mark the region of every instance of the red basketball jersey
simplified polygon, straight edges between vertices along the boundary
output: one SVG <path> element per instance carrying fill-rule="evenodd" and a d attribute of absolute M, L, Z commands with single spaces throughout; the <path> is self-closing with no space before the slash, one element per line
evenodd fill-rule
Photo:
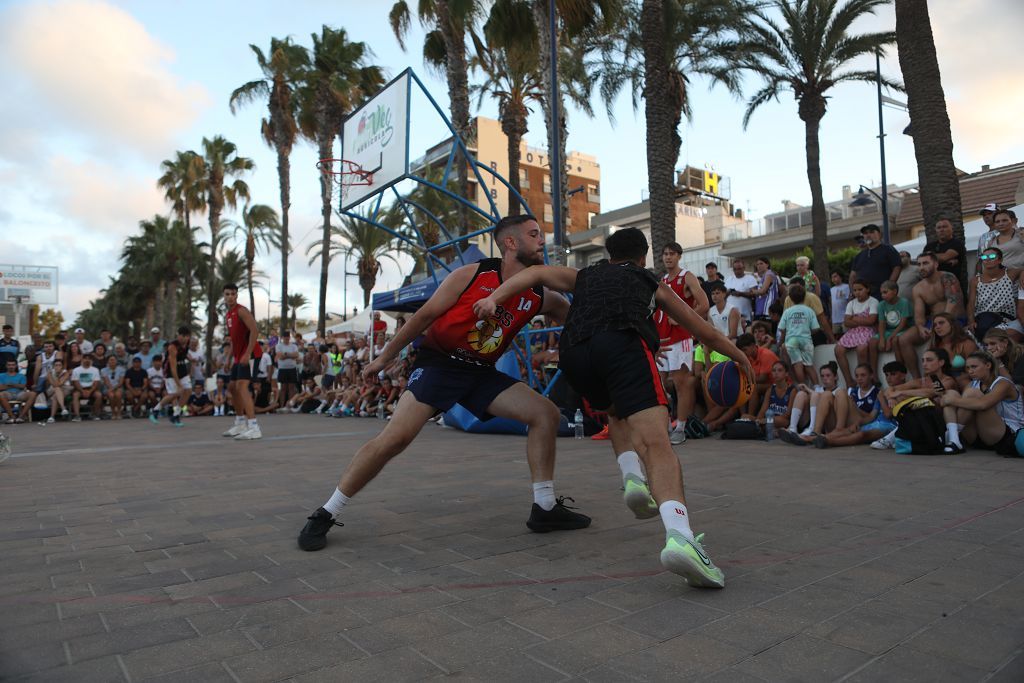
<path fill-rule="evenodd" d="M 227 311 L 225 318 L 225 322 L 232 345 L 232 353 L 236 362 L 240 359 L 248 346 L 249 342 L 249 328 L 239 319 L 238 314 L 239 305 L 237 304 Z M 262 355 L 262 350 L 259 344 L 255 344 L 250 358 L 259 359 Z"/>
<path fill-rule="evenodd" d="M 660 338 L 668 341 L 664 342 L 665 346 L 693 337 L 688 329 L 680 325 L 671 324 L 665 312 L 659 309 L 654 314 L 658 333 Z M 682 269 L 675 277 L 670 278 L 667 273 L 661 277 L 661 281 L 666 284 L 688 305 L 692 308 L 694 303 L 694 298 L 686 294 L 685 277 L 689 271 Z"/>
<path fill-rule="evenodd" d="M 473 303 L 490 295 L 501 283 L 501 258 L 481 260 L 473 279 L 452 307 L 432 323 L 425 336 L 421 346 L 458 360 L 476 364 L 493 365 L 502 355 L 514 340 L 516 335 L 540 310 L 543 303 L 543 287 L 537 287 L 522 291 L 507 299 L 504 304 L 498 306 L 494 316 L 486 320 L 479 320 L 473 312 Z"/>

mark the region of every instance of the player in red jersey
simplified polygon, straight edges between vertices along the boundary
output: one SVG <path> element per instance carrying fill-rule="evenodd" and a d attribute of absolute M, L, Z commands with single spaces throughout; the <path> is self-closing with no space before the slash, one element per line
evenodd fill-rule
<path fill-rule="evenodd" d="M 234 363 L 231 369 L 229 389 L 236 414 L 234 426 L 225 432 L 224 436 L 242 440 L 258 439 L 262 437 L 261 431 L 255 416 L 255 409 L 252 395 L 249 386 L 252 376 L 251 360 L 258 360 L 262 355 L 262 349 L 257 343 L 257 329 L 256 322 L 251 312 L 245 307 L 237 303 L 238 286 L 234 284 L 226 284 L 223 289 L 223 295 L 226 307 L 225 323 L 230 340 Z"/>
<path fill-rule="evenodd" d="M 430 418 L 458 403 L 481 419 L 493 416 L 510 418 L 528 425 L 527 456 L 534 488 L 534 500 L 527 526 L 535 532 L 584 528 L 590 524 L 590 517 L 574 512 L 555 497 L 553 480 L 556 436 L 560 414 L 555 404 L 493 367 L 523 326 L 535 315 L 549 315 L 561 321 L 570 307 L 564 297 L 538 286 L 516 293 L 488 319 L 478 320 L 472 304 L 489 295 L 505 280 L 529 266 L 543 263 L 545 235 L 533 216 L 518 216 L 501 219 L 492 233 L 502 258 L 489 259 L 454 270 L 362 373 L 369 379 L 385 368 L 404 347 L 425 332 L 406 391 L 400 399 L 390 421 L 379 435 L 362 446 L 356 453 L 329 500 L 312 514 L 298 537 L 299 548 L 310 551 L 326 546 L 326 535 L 347 502 L 379 473 L 390 459 L 405 450 Z"/>
<path fill-rule="evenodd" d="M 696 399 L 697 381 L 693 374 L 693 337 L 689 330 L 675 321 L 663 310 L 659 309 L 654 315 L 662 351 L 658 366 L 664 380 L 666 376 L 670 377 L 676 391 L 676 425 L 670 434 L 670 441 L 673 445 L 685 442 L 685 429 L 687 421 L 693 413 Z M 670 242 L 662 249 L 662 260 L 667 272 L 660 279 L 702 318 L 706 318 L 709 307 L 708 299 L 695 274 L 678 266 L 683 249 L 677 242 Z"/>

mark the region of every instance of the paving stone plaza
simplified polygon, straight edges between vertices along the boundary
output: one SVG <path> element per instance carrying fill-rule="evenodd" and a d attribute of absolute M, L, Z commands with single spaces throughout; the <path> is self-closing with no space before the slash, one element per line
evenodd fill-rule
<path fill-rule="evenodd" d="M 0 470 L 0 680 L 133 681 L 403 681 L 445 679 L 493 681 L 783 681 L 1023 681 L 1024 677 L 1024 461 L 975 452 L 955 457 L 911 457 L 859 447 L 826 451 L 768 443 L 704 440 L 679 447 L 695 529 L 707 533 L 705 547 L 728 578 L 724 591 L 690 589 L 658 563 L 664 532 L 658 520 L 636 521 L 621 502 L 619 474 L 607 443 L 560 439 L 556 488 L 595 520 L 587 530 L 539 535 L 525 528 L 531 497 L 523 437 L 468 435 L 433 425 L 344 511 L 345 527 L 332 529 L 326 550 L 303 554 L 294 540 L 308 513 L 325 500 L 357 446 L 381 428 L 379 421 L 286 415 L 263 419 L 263 441 L 238 443 L 219 437 L 228 420 L 197 418 L 179 429 L 137 421 L 8 427 L 15 453 Z"/>

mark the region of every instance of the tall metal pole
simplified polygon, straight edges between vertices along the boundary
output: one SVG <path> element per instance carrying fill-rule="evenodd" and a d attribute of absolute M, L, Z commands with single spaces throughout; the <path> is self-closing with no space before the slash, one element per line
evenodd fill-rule
<path fill-rule="evenodd" d="M 890 230 L 888 214 L 888 198 L 885 153 L 885 138 L 883 114 L 882 85 L 880 66 L 880 50 L 876 50 L 876 79 L 878 98 L 878 110 L 880 157 L 881 169 L 881 202 L 883 229 L 882 234 L 884 244 L 890 244 Z"/>
<path fill-rule="evenodd" d="M 564 255 L 564 249 L 561 225 L 561 177 L 562 170 L 560 162 L 560 116 L 558 92 L 558 60 L 556 22 L 556 0 L 549 0 L 549 20 L 551 64 L 551 80 L 550 107 L 552 115 L 552 129 L 549 133 L 550 146 L 549 153 L 549 159 L 551 171 L 551 196 L 553 212 L 553 241 L 556 249 L 555 256 L 555 263 L 563 263 Z"/>

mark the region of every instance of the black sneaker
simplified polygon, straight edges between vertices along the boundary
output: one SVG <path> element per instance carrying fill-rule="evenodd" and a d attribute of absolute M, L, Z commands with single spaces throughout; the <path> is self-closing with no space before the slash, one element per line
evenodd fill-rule
<path fill-rule="evenodd" d="M 568 500 L 575 502 L 571 497 L 559 497 L 551 510 L 546 511 L 534 502 L 532 506 L 530 518 L 526 523 L 529 529 L 538 533 L 546 533 L 551 531 L 580 529 L 588 527 L 591 522 L 591 518 L 582 514 L 573 512 L 574 508 L 565 505 L 563 501 Z"/>
<path fill-rule="evenodd" d="M 315 551 L 324 548 L 326 544 L 326 535 L 332 526 L 344 526 L 335 520 L 327 510 L 320 506 L 310 517 L 298 537 L 298 546 L 305 551 Z"/>

